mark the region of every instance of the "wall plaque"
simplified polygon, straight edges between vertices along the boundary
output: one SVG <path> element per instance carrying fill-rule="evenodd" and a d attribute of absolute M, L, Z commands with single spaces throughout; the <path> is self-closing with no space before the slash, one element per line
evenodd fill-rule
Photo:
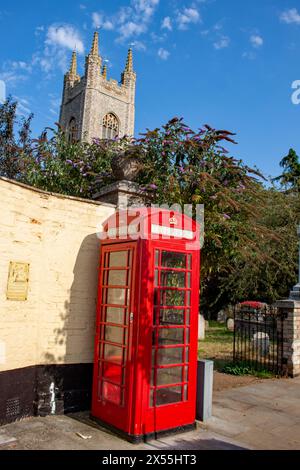
<path fill-rule="evenodd" d="M 10 262 L 8 279 L 7 292 L 7 300 L 22 301 L 26 301 L 28 296 L 29 271 L 29 263 Z"/>

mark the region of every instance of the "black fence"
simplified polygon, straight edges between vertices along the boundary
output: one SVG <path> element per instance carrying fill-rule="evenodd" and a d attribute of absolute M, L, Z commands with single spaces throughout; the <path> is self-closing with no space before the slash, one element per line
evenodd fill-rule
<path fill-rule="evenodd" d="M 234 350 L 233 354 L 235 363 L 241 363 L 250 366 L 253 370 L 260 371 L 268 371 L 278 375 L 284 375 L 285 371 L 283 354 L 284 342 L 284 331 L 285 315 L 281 313 L 274 307 L 267 306 L 259 309 L 252 308 L 248 306 L 237 306 L 234 312 Z"/>

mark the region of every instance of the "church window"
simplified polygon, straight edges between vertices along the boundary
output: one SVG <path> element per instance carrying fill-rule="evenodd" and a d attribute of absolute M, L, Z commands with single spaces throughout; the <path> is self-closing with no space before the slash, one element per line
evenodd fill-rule
<path fill-rule="evenodd" d="M 75 118 L 70 119 L 69 128 L 68 137 L 69 143 L 74 143 L 78 141 L 78 131 L 77 124 Z"/>
<path fill-rule="evenodd" d="M 108 114 L 104 116 L 102 126 L 102 138 L 111 140 L 119 136 L 119 123 L 118 119 L 114 114 L 110 113 L 108 113 Z"/>

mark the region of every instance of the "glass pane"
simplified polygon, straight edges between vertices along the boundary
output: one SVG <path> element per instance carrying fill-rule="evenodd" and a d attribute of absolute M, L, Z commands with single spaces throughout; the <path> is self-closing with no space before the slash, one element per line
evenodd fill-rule
<path fill-rule="evenodd" d="M 158 389 L 156 393 L 156 405 L 159 406 L 165 405 L 173 403 L 177 403 L 182 401 L 182 389 L 179 385 L 179 387 L 171 387 L 162 389 Z"/>
<path fill-rule="evenodd" d="M 109 267 L 127 267 L 128 256 L 128 252 L 126 251 L 121 251 L 119 252 L 114 252 L 110 253 L 109 262 Z"/>
<path fill-rule="evenodd" d="M 158 285 L 158 281 L 159 277 L 158 275 L 159 271 L 157 270 L 155 270 L 155 287 L 159 286 Z"/>
<path fill-rule="evenodd" d="M 150 407 L 154 407 L 154 391 L 152 388 L 150 391 Z"/>
<path fill-rule="evenodd" d="M 107 311 L 106 320 L 107 323 L 112 323 L 124 325 L 124 309 L 122 308 L 111 307 L 107 307 Z"/>
<path fill-rule="evenodd" d="M 184 325 L 184 310 L 164 309 L 160 311 L 160 325 Z"/>
<path fill-rule="evenodd" d="M 188 269 L 191 270 L 192 268 L 192 256 L 190 255 L 188 255 Z"/>
<path fill-rule="evenodd" d="M 166 306 L 184 306 L 185 304 L 185 291 L 169 290 L 163 290 L 165 291 L 161 291 L 161 305 Z"/>
<path fill-rule="evenodd" d="M 186 325 L 190 325 L 190 310 L 187 310 L 186 313 Z"/>
<path fill-rule="evenodd" d="M 189 348 L 186 348 L 185 358 L 185 362 L 188 363 L 189 363 Z"/>
<path fill-rule="evenodd" d="M 190 329 L 186 329 L 186 334 L 185 343 L 188 344 L 190 343 Z"/>
<path fill-rule="evenodd" d="M 160 253 L 157 249 L 155 252 L 155 266 L 159 266 L 159 257 Z"/>
<path fill-rule="evenodd" d="M 191 291 L 187 291 L 186 296 L 186 306 L 191 306 Z"/>
<path fill-rule="evenodd" d="M 167 369 L 158 369 L 157 372 L 157 384 L 158 386 L 162 385 L 166 385 L 177 384 L 182 382 L 182 378 L 183 368 L 169 368 Z"/>
<path fill-rule="evenodd" d="M 127 271 L 119 270 L 112 270 L 108 271 L 108 278 L 107 285 L 112 286 L 127 286 Z"/>
<path fill-rule="evenodd" d="M 188 382 L 189 378 L 189 368 L 187 365 L 185 368 L 185 374 L 184 381 L 187 382 Z"/>
<path fill-rule="evenodd" d="M 124 329 L 122 328 L 110 326 L 105 326 L 105 340 L 111 342 L 116 343 L 123 344 L 124 336 Z"/>
<path fill-rule="evenodd" d="M 184 329 L 159 329 L 159 340 L 158 340 L 160 345 L 164 345 L 168 346 L 169 345 L 184 344 Z"/>
<path fill-rule="evenodd" d="M 117 289 L 109 288 L 108 291 L 107 300 L 107 304 L 118 305 L 125 305 L 126 293 L 126 289 Z"/>
<path fill-rule="evenodd" d="M 116 346 L 105 344 L 104 347 L 104 359 L 107 361 L 114 362 L 112 363 L 122 364 L 123 362 L 123 348 Z"/>
<path fill-rule="evenodd" d="M 155 372 L 156 369 L 154 368 L 152 368 L 151 377 L 151 386 L 154 386 Z"/>
<path fill-rule="evenodd" d="M 162 254 L 162 260 L 161 265 L 164 267 L 177 268 L 186 269 L 186 255 L 182 253 L 164 252 Z"/>
<path fill-rule="evenodd" d="M 158 365 L 180 364 L 184 363 L 183 362 L 183 348 L 170 348 L 168 349 L 159 349 L 158 352 Z"/>
<path fill-rule="evenodd" d="M 102 397 L 103 399 L 111 402 L 117 405 L 121 405 L 121 389 L 119 386 L 105 382 L 103 382 Z"/>
<path fill-rule="evenodd" d="M 185 286 L 185 272 L 167 271 L 162 271 L 161 274 L 161 281 L 160 285 L 162 286 L 173 287 L 184 288 Z"/>
<path fill-rule="evenodd" d="M 186 384 L 184 387 L 184 401 L 188 401 L 188 387 Z"/>
<path fill-rule="evenodd" d="M 111 364 L 103 363 L 103 369 L 102 367 L 103 373 L 103 378 L 108 380 L 116 384 L 121 385 L 123 384 L 123 373 L 124 369 L 122 367 L 115 364 Z"/>
<path fill-rule="evenodd" d="M 191 288 L 191 273 L 187 273 L 187 286 L 185 287 L 190 288 Z"/>

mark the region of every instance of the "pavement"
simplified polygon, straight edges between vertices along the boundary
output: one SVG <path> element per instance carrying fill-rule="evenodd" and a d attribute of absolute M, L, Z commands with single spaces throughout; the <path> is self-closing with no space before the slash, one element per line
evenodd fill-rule
<path fill-rule="evenodd" d="M 269 380 L 250 386 L 226 390 L 214 394 L 213 417 L 205 424 L 199 423 L 196 430 L 189 432 L 161 438 L 150 442 L 134 445 L 122 440 L 89 419 L 89 413 L 78 413 L 66 416 L 51 416 L 44 418 L 29 418 L 0 428 L 0 450 L 146 450 L 150 451 L 163 450 L 239 450 L 244 449 L 261 450 L 300 450 L 300 378 L 295 379 Z"/>

